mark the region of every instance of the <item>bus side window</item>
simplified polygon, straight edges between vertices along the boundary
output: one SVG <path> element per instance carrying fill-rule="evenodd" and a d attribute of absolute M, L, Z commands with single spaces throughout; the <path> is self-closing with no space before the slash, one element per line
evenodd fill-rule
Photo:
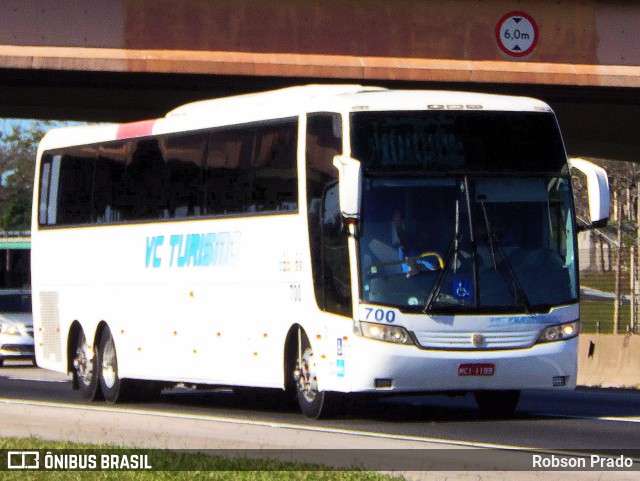
<path fill-rule="evenodd" d="M 321 211 L 321 224 L 322 264 L 325 310 L 350 317 L 352 311 L 350 266 L 349 262 L 348 239 L 339 204 L 338 184 L 334 183 L 326 189 L 323 197 Z"/>
<path fill-rule="evenodd" d="M 51 212 L 50 205 L 51 181 L 52 161 L 53 156 L 49 155 L 45 155 L 42 161 L 40 175 L 39 202 L 39 209 L 38 213 L 39 225 L 55 224 L 55 215 L 50 216 L 49 213 Z"/>
<path fill-rule="evenodd" d="M 293 211 L 297 210 L 298 193 L 297 184 L 296 150 L 297 146 L 297 121 L 285 121 L 266 126 L 262 126 L 255 129 L 254 148 L 251 161 L 251 177 L 252 181 L 250 207 L 258 211 L 275 211 L 288 210 Z"/>
<path fill-rule="evenodd" d="M 58 204 L 56 224 L 65 225 L 79 225 L 91 223 L 92 213 L 92 194 L 95 160 L 97 153 L 97 148 L 89 146 L 81 146 L 67 149 L 61 158 L 59 182 L 57 186 L 58 192 Z"/>
<path fill-rule="evenodd" d="M 169 218 L 181 218 L 192 217 L 201 215 L 204 192 L 203 187 L 203 180 L 204 170 L 202 166 L 207 144 L 207 133 L 201 133 L 176 135 L 160 139 L 160 146 L 163 157 L 166 161 L 166 189 L 168 193 L 167 198 L 166 213 Z"/>
<path fill-rule="evenodd" d="M 344 301 L 344 290 L 336 287 L 341 284 L 339 273 L 337 277 L 332 274 L 336 268 L 334 255 L 340 250 L 332 252 L 330 247 L 335 239 L 335 235 L 326 235 L 335 233 L 329 225 L 336 223 L 328 218 L 327 214 L 333 211 L 330 204 L 334 199 L 337 203 L 337 189 L 335 189 L 335 197 L 327 203 L 323 203 L 323 192 L 338 180 L 338 173 L 333 164 L 333 157 L 342 153 L 342 119 L 338 113 L 312 113 L 307 116 L 306 149 L 306 185 L 308 216 L 308 228 L 314 289 L 317 305 L 321 310 L 351 315 L 350 296 L 348 301 Z M 320 238 L 324 226 L 321 220 L 328 221 L 325 237 Z M 343 299 L 338 299 L 336 293 L 343 295 Z M 348 255 L 345 249 L 340 255 Z M 346 256 L 345 265 L 349 264 Z M 346 236 L 344 241 L 346 247 Z"/>

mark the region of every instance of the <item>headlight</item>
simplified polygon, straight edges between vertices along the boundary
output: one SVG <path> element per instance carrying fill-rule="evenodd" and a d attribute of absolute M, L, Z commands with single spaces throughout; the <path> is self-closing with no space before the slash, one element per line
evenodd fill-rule
<path fill-rule="evenodd" d="M 537 342 L 550 342 L 570 339 L 578 336 L 580 324 L 578 320 L 573 322 L 550 326 L 542 330 Z"/>
<path fill-rule="evenodd" d="M 414 344 L 414 343 L 409 333 L 404 327 L 365 322 L 361 321 L 361 330 L 364 337 L 400 344 Z"/>
<path fill-rule="evenodd" d="M 4 324 L 0 325 L 0 332 L 1 334 L 14 335 L 18 335 L 20 334 L 18 328 L 18 327 L 12 324 Z"/>

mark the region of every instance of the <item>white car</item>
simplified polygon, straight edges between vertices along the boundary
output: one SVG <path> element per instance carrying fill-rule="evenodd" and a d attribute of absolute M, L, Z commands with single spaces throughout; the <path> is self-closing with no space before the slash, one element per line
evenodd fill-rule
<path fill-rule="evenodd" d="M 31 294 L 30 290 L 0 290 L 0 366 L 2 366 L 5 360 L 22 359 L 27 359 L 35 363 L 32 311 Z"/>

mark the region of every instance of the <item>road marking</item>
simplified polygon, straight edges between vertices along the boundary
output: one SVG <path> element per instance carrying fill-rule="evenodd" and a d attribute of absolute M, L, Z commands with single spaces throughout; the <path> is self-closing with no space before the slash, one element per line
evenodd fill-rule
<path fill-rule="evenodd" d="M 353 430 L 337 428 L 309 426 L 286 423 L 261 421 L 194 414 L 185 414 L 166 412 L 152 412 L 129 408 L 123 409 L 105 406 L 91 406 L 49 402 L 8 399 L 0 398 L 0 403 L 68 409 L 73 410 L 86 410 L 98 412 L 131 414 L 167 418 L 214 422 L 249 426 L 264 427 L 333 434 L 338 434 L 370 438 L 441 445 L 443 448 L 450 447 L 503 450 L 523 454 L 537 454 L 567 456 L 589 456 L 589 450 L 582 451 L 538 448 L 527 446 L 509 445 L 444 439 Z M 620 420 L 624 421 L 628 418 L 595 418 L 581 417 L 585 419 Z M 640 458 L 631 458 L 634 463 L 640 463 Z M 638 422 L 637 418 L 632 418 L 634 422 Z M 571 417 L 555 415 L 555 417 Z"/>
<path fill-rule="evenodd" d="M 58 408 L 77 410 L 87 410 L 99 412 L 131 414 L 167 418 L 214 422 L 262 427 L 348 435 L 391 440 L 427 443 L 470 448 L 500 449 L 507 450 L 544 452 L 545 451 L 523 446 L 516 446 L 436 438 L 353 430 L 338 428 L 302 425 L 287 423 L 251 420 L 228 417 L 223 417 L 195 414 L 187 414 L 167 412 L 153 412 L 128 408 L 116 408 L 105 406 L 90 406 L 61 403 L 0 398 L 0 403 Z"/>
<path fill-rule="evenodd" d="M 187 419 L 204 420 L 236 424 L 245 424 L 278 428 L 297 429 L 312 431 L 321 431 L 377 437 L 388 437 L 399 440 L 434 442 L 449 444 L 459 444 L 463 446 L 475 446 L 483 448 L 490 448 L 503 447 L 498 445 L 451 440 L 444 441 L 440 439 L 388 434 L 363 431 L 357 431 L 326 427 L 316 427 L 303 425 L 262 421 L 249 421 L 244 419 L 236 418 L 161 412 L 154 412 L 132 409 L 125 409 L 96 406 L 87 406 L 64 403 L 60 403 L 0 398 L 1 403 L 31 404 L 35 406 L 58 407 L 72 409 L 87 409 L 106 412 L 121 412 L 131 414 L 136 414 Z M 530 413 L 536 417 L 547 417 L 571 419 L 636 423 L 640 423 L 640 416 L 586 416 L 551 413 Z M 57 383 L 66 383 L 70 380 L 60 380 L 14 377 L 8 377 L 4 379 L 12 380 Z"/>
<path fill-rule="evenodd" d="M 5 377 L 4 379 L 12 380 L 25 381 L 45 382 L 54 383 L 66 383 L 70 381 L 69 379 L 60 380 L 50 379 L 42 379 L 27 377 Z"/>
<path fill-rule="evenodd" d="M 131 414 L 167 418 L 214 422 L 231 424 L 294 430 L 366 437 L 370 438 L 427 443 L 465 448 L 490 449 L 497 449 L 518 452 L 565 455 L 584 456 L 586 452 L 572 451 L 566 451 L 555 449 L 543 449 L 526 446 L 509 445 L 455 440 L 365 431 L 352 430 L 340 428 L 301 425 L 289 423 L 249 420 L 245 419 L 194 414 L 186 414 L 167 412 L 152 412 L 128 408 L 124 409 L 105 406 L 91 406 L 49 402 L 8 399 L 0 398 L 0 403 L 57 408 L 76 410 L 88 410 L 98 412 Z M 571 418 L 622 421 L 640 422 L 639 418 L 599 417 L 592 418 L 575 416 L 545 415 L 546 416 Z M 640 462 L 640 459 L 634 458 L 634 462 Z"/>
<path fill-rule="evenodd" d="M 546 417 L 550 417 L 572 419 L 595 420 L 606 421 L 625 422 L 636 423 L 640 423 L 640 417 L 634 416 L 623 417 L 621 416 L 590 416 L 568 415 L 564 415 L 548 413 L 540 413 L 535 416 Z"/>

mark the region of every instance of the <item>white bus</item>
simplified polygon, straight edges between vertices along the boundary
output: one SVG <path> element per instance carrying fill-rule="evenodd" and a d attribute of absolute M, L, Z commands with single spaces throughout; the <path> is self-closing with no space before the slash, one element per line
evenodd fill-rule
<path fill-rule="evenodd" d="M 369 87 L 336 85 L 299 87 L 192 103 L 171 111 L 164 118 L 128 124 L 88 126 L 51 130 L 42 141 L 38 153 L 32 234 L 32 275 L 36 355 L 40 367 L 72 374 L 74 386 L 87 398 L 112 402 L 152 394 L 175 383 L 266 389 L 296 398 L 305 417 L 314 418 L 331 414 L 349 394 L 474 393 L 479 409 L 493 414 L 514 412 L 522 388 L 567 389 L 575 387 L 579 322 L 576 227 L 568 161 L 554 114 L 547 104 L 533 99 L 456 92 L 396 91 Z M 584 161 L 577 166 L 588 175 L 592 224 L 602 224 L 608 216 L 608 182 L 603 170 Z"/>

